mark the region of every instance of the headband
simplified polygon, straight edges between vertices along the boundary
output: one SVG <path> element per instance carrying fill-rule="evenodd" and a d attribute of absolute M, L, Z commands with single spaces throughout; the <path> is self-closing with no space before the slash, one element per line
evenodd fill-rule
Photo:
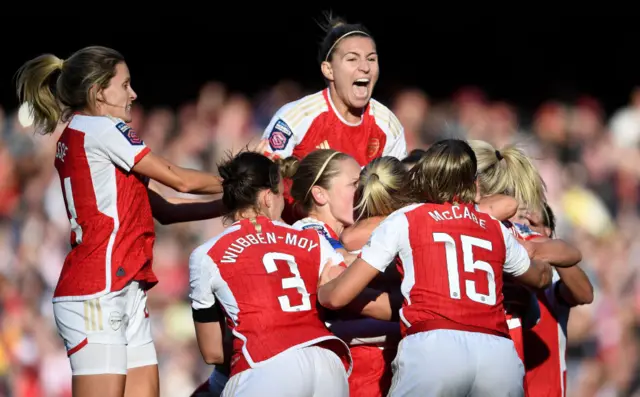
<path fill-rule="evenodd" d="M 349 32 L 348 32 L 339 37 L 330 48 L 326 55 L 325 60 L 327 62 L 330 55 L 339 42 L 343 39 L 351 35 L 356 34 L 361 34 L 370 37 L 370 35 L 365 32 L 357 30 Z"/>
<path fill-rule="evenodd" d="M 310 187 L 305 195 L 305 201 L 308 196 L 310 192 L 322 175 L 325 169 L 326 168 L 333 157 L 334 157 L 341 152 L 335 152 L 333 153 L 327 158 L 322 166 L 319 171 Z"/>

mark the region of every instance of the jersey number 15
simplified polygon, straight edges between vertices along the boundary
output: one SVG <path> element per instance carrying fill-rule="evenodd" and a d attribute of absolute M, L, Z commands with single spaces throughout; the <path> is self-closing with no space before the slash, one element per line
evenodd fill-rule
<path fill-rule="evenodd" d="M 289 298 L 285 295 L 277 297 L 283 312 L 294 312 L 307 311 L 312 309 L 310 298 L 310 295 L 307 290 L 303 279 L 302 279 L 294 256 L 282 253 L 268 253 L 263 256 L 262 261 L 267 273 L 273 273 L 277 271 L 276 261 L 283 261 L 287 263 L 290 271 L 294 277 L 282 278 L 282 289 L 296 289 L 301 296 L 302 300 L 302 303 L 298 305 L 292 306 Z"/>
<path fill-rule="evenodd" d="M 495 275 L 493 269 L 490 264 L 484 261 L 474 259 L 473 247 L 476 247 L 490 251 L 492 250 L 492 243 L 489 241 L 465 235 L 460 235 L 460 241 L 462 244 L 463 262 L 464 272 L 474 273 L 477 269 L 487 273 L 488 285 L 488 295 L 477 293 L 475 281 L 471 280 L 465 280 L 465 294 L 471 300 L 482 304 L 491 305 L 496 305 L 496 292 Z M 433 237 L 434 241 L 444 243 L 445 247 L 446 262 L 450 295 L 451 299 L 461 299 L 461 289 L 459 272 L 458 267 L 458 258 L 455 239 L 451 235 L 444 233 L 433 233 Z"/>

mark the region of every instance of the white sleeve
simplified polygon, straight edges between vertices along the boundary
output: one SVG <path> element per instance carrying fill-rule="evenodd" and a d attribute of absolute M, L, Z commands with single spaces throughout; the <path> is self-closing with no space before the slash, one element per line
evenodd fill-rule
<path fill-rule="evenodd" d="M 323 236 L 319 234 L 320 252 L 321 257 L 319 270 L 319 274 L 321 274 L 325 266 L 330 259 L 332 262 L 332 266 L 340 265 L 344 263 L 344 257 L 340 253 L 336 252 L 327 239 Z"/>
<path fill-rule="evenodd" d="M 402 239 L 406 238 L 408 241 L 408 225 L 406 216 L 401 212 L 396 212 L 388 217 L 377 226 L 374 230 L 369 240 L 362 249 L 359 257 L 365 261 L 380 272 L 384 272 L 388 266 L 392 263 L 397 254 L 400 252 Z"/>
<path fill-rule="evenodd" d="M 395 157 L 400 160 L 402 160 L 408 156 L 407 148 L 404 130 L 405 129 L 401 127 L 398 135 L 390 143 L 386 145 L 383 152 L 383 156 L 391 156 Z M 388 138 L 392 138 L 389 135 Z"/>
<path fill-rule="evenodd" d="M 97 138 L 99 146 L 105 153 L 105 154 L 112 162 L 126 171 L 129 172 L 133 166 L 151 151 L 138 136 L 135 131 L 122 121 L 118 120 L 114 120 L 114 126 L 101 133 Z"/>
<path fill-rule="evenodd" d="M 516 277 L 522 275 L 529 269 L 531 262 L 527 251 L 516 239 L 512 234 L 513 233 L 500 222 L 499 223 L 501 228 L 504 240 L 506 252 L 505 261 L 503 268 L 505 273 Z"/>
<path fill-rule="evenodd" d="M 291 106 L 291 104 L 287 104 L 277 111 L 266 128 L 261 139 L 267 139 L 268 141 L 267 151 L 283 159 L 291 156 L 296 145 L 297 145 L 296 138 L 293 131 L 289 126 L 283 115 Z"/>
<path fill-rule="evenodd" d="M 218 268 L 214 262 L 204 249 L 198 248 L 191 255 L 189 261 L 189 266 L 190 286 L 189 297 L 191 301 L 192 308 L 198 310 L 211 308 L 216 302 L 214 293 L 216 285 L 220 285 L 221 276 Z"/>

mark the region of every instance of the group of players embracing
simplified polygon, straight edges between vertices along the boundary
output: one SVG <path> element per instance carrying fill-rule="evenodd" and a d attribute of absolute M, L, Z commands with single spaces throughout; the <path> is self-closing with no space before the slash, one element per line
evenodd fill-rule
<path fill-rule="evenodd" d="M 54 296 L 54 317 L 71 362 L 74 396 L 159 396 L 158 365 L 146 302 L 147 293 L 158 281 L 153 272 L 154 219 L 166 224 L 225 216 L 225 230 L 195 249 L 189 259 L 190 297 L 198 346 L 206 363 L 217 365 L 211 376 L 193 395 L 322 397 L 363 396 L 565 396 L 565 337 L 569 308 L 593 300 L 591 283 L 579 267 L 580 251 L 554 237 L 555 217 L 546 202 L 544 183 L 531 161 L 515 146 L 498 151 L 487 142 L 447 139 L 407 156 L 403 127 L 389 108 L 371 98 L 380 71 L 374 37 L 361 25 L 332 19 L 320 48 L 319 63 L 327 88 L 281 107 L 271 120 L 258 146 L 225 159 L 218 167 L 219 176 L 180 167 L 154 153 L 128 125 L 135 94 L 124 57 L 113 49 L 87 46 L 65 60 L 46 54 L 27 62 L 18 73 L 18 98 L 31 106 L 37 130 L 53 134 L 61 123 L 65 124 L 56 145 L 56 164 L 71 226 L 70 247 Z M 223 194 L 219 201 L 162 198 L 154 182 L 191 194 Z M 544 342 L 545 348 L 527 349 L 529 339 Z"/>

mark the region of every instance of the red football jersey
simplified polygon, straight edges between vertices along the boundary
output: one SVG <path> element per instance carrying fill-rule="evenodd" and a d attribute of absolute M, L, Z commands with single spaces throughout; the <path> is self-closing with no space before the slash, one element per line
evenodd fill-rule
<path fill-rule="evenodd" d="M 309 153 L 318 149 L 333 149 L 350 155 L 363 167 L 373 159 L 383 156 L 393 156 L 401 159 L 406 157 L 406 144 L 403 128 L 396 116 L 385 106 L 372 98 L 368 104 L 359 123 L 349 123 L 337 113 L 327 89 L 287 104 L 277 111 L 264 132 L 263 138 L 269 140 L 269 151 L 281 158 L 292 156 L 302 159 Z"/>
<path fill-rule="evenodd" d="M 76 114 L 58 139 L 55 162 L 71 227 L 71 249 L 65 260 L 54 295 L 54 301 L 62 301 L 92 299 L 112 291 L 121 290 L 131 279 L 142 280 L 155 284 L 157 280 L 151 269 L 153 247 L 155 239 L 154 224 L 147 192 L 147 179 L 130 171 L 132 167 L 151 151 L 138 136 L 122 120 L 108 117 L 89 116 Z"/>
<path fill-rule="evenodd" d="M 502 296 L 503 272 L 516 276 L 523 274 L 531 266 L 527 252 L 501 223 L 488 215 L 477 211 L 474 205 L 455 205 L 447 204 L 415 204 L 397 211 L 382 222 L 362 251 L 361 258 L 380 271 L 384 271 L 398 254 L 403 272 L 401 288 L 405 301 L 400 313 L 403 334 L 413 325 L 429 323 L 453 323 L 465 330 L 508 336 Z"/>
<path fill-rule="evenodd" d="M 569 318 L 570 306 L 556 295 L 558 284 L 560 280 L 558 274 L 554 272 L 554 283 L 544 291 L 538 293 L 541 315 L 540 320 L 536 326 L 529 330 L 524 330 L 524 349 L 527 393 L 531 397 L 566 397 L 566 355 L 567 327 Z"/>
<path fill-rule="evenodd" d="M 231 376 L 245 369 L 256 367 L 284 351 L 314 345 L 328 341 L 338 342 L 333 350 L 342 358 L 350 363 L 349 348 L 330 332 L 320 318 L 316 307 L 317 285 L 323 267 L 330 259 L 335 266 L 343 263 L 343 257 L 335 252 L 327 240 L 314 230 L 297 230 L 283 223 L 272 221 L 265 217 L 258 217 L 255 223 L 245 220 L 234 223 L 221 234 L 198 247 L 192 254 L 190 260 L 190 296 L 194 310 L 212 307 L 217 299 L 225 310 L 228 322 L 234 336 L 234 351 L 231 363 Z"/>

